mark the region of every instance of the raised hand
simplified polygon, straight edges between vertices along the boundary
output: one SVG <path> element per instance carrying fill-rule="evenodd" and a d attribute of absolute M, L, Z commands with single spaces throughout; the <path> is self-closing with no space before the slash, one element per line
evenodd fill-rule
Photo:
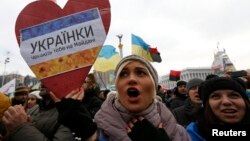
<path fill-rule="evenodd" d="M 63 98 L 67 99 L 71 98 L 72 99 L 81 101 L 84 97 L 84 92 L 83 88 L 80 88 L 72 91 Z M 55 103 L 62 101 L 57 97 L 56 96 L 53 92 L 50 92 L 50 95 L 52 99 L 53 99 Z"/>
<path fill-rule="evenodd" d="M 58 121 L 60 123 L 71 129 L 75 134 L 76 137 L 79 137 L 85 140 L 90 137 L 94 134 L 97 128 L 96 124 L 93 121 L 90 114 L 86 108 L 85 108 L 81 102 L 84 97 L 84 92 L 83 88 L 81 88 L 72 91 L 63 98 L 61 99 L 57 98 L 52 92 L 50 94 L 52 99 L 55 101 L 58 112 L 59 112 Z"/>
<path fill-rule="evenodd" d="M 18 126 L 22 124 L 30 121 L 30 116 L 28 116 L 23 106 L 19 105 L 14 105 L 16 106 L 11 106 L 4 112 L 4 116 L 3 116 L 2 120 L 6 127 L 9 132 L 11 132 Z"/>

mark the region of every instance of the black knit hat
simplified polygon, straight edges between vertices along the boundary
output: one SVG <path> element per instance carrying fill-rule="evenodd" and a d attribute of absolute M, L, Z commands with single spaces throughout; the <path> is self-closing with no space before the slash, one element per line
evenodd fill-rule
<path fill-rule="evenodd" d="M 232 78 L 222 77 L 214 77 L 216 78 L 212 78 L 206 81 L 202 84 L 201 89 L 199 92 L 200 97 L 202 100 L 204 105 L 208 99 L 210 94 L 217 90 L 219 90 L 228 89 L 233 90 L 241 94 L 243 98 L 248 100 L 248 98 L 246 94 L 246 89 L 238 82 L 239 80 L 236 81 L 236 80 Z"/>
<path fill-rule="evenodd" d="M 179 80 L 176 85 L 177 85 L 177 87 L 182 85 L 186 85 L 188 83 L 186 81 L 180 80 Z"/>

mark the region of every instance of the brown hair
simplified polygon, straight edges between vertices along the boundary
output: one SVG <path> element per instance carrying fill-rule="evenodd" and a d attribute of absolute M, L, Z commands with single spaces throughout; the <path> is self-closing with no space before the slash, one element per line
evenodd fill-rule
<path fill-rule="evenodd" d="M 97 84 L 96 83 L 95 77 L 93 73 L 89 73 L 87 76 L 91 81 L 93 84 Z"/>

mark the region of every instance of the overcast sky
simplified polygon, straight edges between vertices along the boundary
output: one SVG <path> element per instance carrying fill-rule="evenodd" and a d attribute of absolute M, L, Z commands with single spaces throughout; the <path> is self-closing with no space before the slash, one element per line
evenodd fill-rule
<path fill-rule="evenodd" d="M 162 63 L 153 63 L 160 75 L 168 74 L 170 70 L 180 70 L 192 67 L 211 67 L 213 59 L 213 54 L 217 48 L 217 42 L 219 42 L 219 47 L 225 49 L 232 62 L 233 62 L 237 70 L 250 68 L 250 7 L 250 0 L 110 0 L 111 8 L 111 26 L 105 44 L 109 44 L 117 47 L 119 39 L 115 35 L 123 34 L 122 42 L 124 46 L 123 51 L 124 56 L 131 54 L 131 35 L 132 33 L 141 37 L 145 42 L 158 49 L 161 54 L 162 59 Z M 34 0 L 1 0 L 0 3 L 0 65 L 0 73 L 2 74 L 4 70 L 4 59 L 9 56 L 10 60 L 6 67 L 7 73 L 16 72 L 23 75 L 34 75 L 21 56 L 15 35 L 15 26 L 16 18 L 23 8 Z M 60 5 L 67 0 L 57 0 Z"/>

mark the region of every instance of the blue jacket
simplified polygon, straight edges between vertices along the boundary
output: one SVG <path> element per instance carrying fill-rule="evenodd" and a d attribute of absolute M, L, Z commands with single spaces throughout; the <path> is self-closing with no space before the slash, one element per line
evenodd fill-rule
<path fill-rule="evenodd" d="M 187 131 L 192 140 L 193 141 L 207 141 L 201 136 L 200 135 L 198 132 L 197 123 L 195 122 L 191 122 L 186 128 Z"/>

